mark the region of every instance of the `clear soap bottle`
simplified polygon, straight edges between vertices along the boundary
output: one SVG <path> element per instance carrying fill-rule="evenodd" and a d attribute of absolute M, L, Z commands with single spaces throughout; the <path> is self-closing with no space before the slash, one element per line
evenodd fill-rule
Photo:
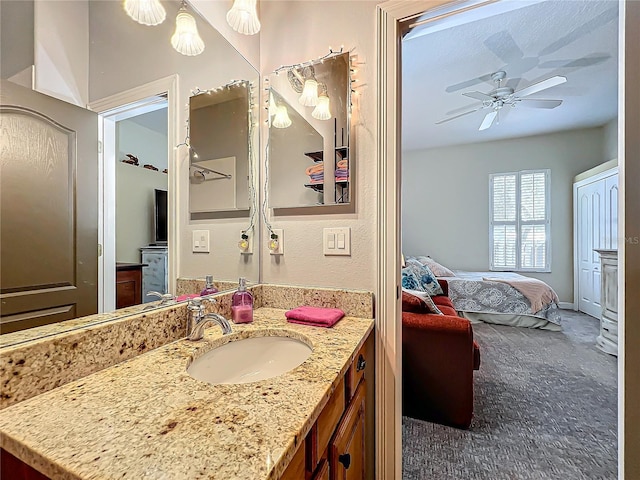
<path fill-rule="evenodd" d="M 205 279 L 206 283 L 205 288 L 201 291 L 200 295 L 203 296 L 218 293 L 218 289 L 214 286 L 213 281 L 213 276 L 211 275 L 207 275 Z"/>
<path fill-rule="evenodd" d="M 231 312 L 232 321 L 237 324 L 242 323 L 251 323 L 253 320 L 253 296 L 246 288 L 246 279 L 242 276 L 239 280 L 239 286 L 237 291 L 232 295 Z"/>

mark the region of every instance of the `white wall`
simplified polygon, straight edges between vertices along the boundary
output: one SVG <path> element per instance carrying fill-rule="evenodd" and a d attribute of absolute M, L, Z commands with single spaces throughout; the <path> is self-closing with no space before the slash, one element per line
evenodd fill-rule
<path fill-rule="evenodd" d="M 7 79 L 30 67 L 34 64 L 34 0 L 28 0 L 16 1 L 4 0 L 0 4 L 0 75 L 3 79 Z"/>
<path fill-rule="evenodd" d="M 153 242 L 154 189 L 167 190 L 167 174 L 146 169 L 141 166 L 134 166 L 117 161 L 116 166 L 116 261 L 134 263 L 141 262 L 140 247 L 146 246 Z"/>
<path fill-rule="evenodd" d="M 616 118 L 603 126 L 604 136 L 603 148 L 604 152 L 604 158 L 608 160 L 617 159 L 618 157 L 618 119 Z"/>
<path fill-rule="evenodd" d="M 604 162 L 603 151 L 604 132 L 600 127 L 524 138 L 472 144 L 403 153 L 402 198 L 403 252 L 410 255 L 429 255 L 449 268 L 474 271 L 489 271 L 489 174 L 502 172 L 541 168 L 551 168 L 551 273 L 526 274 L 545 281 L 553 287 L 563 302 L 573 302 L 573 227 L 572 185 L 575 175 Z"/>
<path fill-rule="evenodd" d="M 34 16 L 35 68 L 35 89 L 40 92 L 83 107 L 87 106 L 89 95 L 88 73 L 89 57 L 89 0 L 62 0 L 58 1 L 36 0 Z"/>
<path fill-rule="evenodd" d="M 91 41 L 90 50 L 90 100 L 94 101 L 174 74 L 179 74 L 179 105 L 183 107 L 178 113 L 179 143 L 185 139 L 189 97 L 193 88 L 206 89 L 224 85 L 235 79 L 246 79 L 253 82 L 257 96 L 257 71 L 210 25 L 200 18 L 196 18 L 199 32 L 205 43 L 205 52 L 195 57 L 189 57 L 179 54 L 171 47 L 170 40 L 175 24 L 174 19 L 179 7 L 179 2 L 162 2 L 167 11 L 167 20 L 162 24 L 151 28 L 135 23 L 123 14 L 121 2 L 92 0 L 89 5 Z M 249 225 L 248 218 L 189 222 L 188 201 L 189 167 L 184 148 L 176 152 L 176 174 L 179 180 L 178 191 L 178 215 L 177 224 L 180 240 L 177 277 L 201 277 L 211 272 L 217 280 L 236 280 L 241 275 L 253 281 L 258 281 L 259 263 L 255 256 L 241 255 L 237 245 L 240 238 L 240 231 Z M 197 229 L 210 231 L 211 250 L 209 254 L 195 254 L 191 253 L 192 231 Z"/>
<path fill-rule="evenodd" d="M 116 126 L 117 160 L 119 161 L 128 158 L 125 154 L 132 154 L 138 158 L 140 166 L 150 164 L 156 167 L 161 172 L 168 167 L 168 142 L 167 135 L 150 129 L 139 124 L 132 119 L 128 119 L 117 122 Z"/>
<path fill-rule="evenodd" d="M 266 247 L 267 232 L 263 233 L 264 245 L 262 252 L 262 280 L 267 283 L 297 284 L 375 290 L 376 278 L 376 90 L 375 9 L 377 1 L 279 1 L 262 3 L 261 12 L 262 27 L 260 48 L 261 74 L 267 75 L 280 66 L 317 58 L 329 52 L 329 47 L 353 49 L 358 61 L 364 63 L 358 67 L 357 80 L 366 85 L 359 89 L 361 97 L 354 100 L 353 134 L 355 139 L 355 161 L 350 175 L 356 179 L 356 213 L 339 215 L 291 216 L 269 217 L 273 227 L 284 229 L 285 256 L 271 256 Z M 323 227 L 351 227 L 351 257 L 324 257 L 322 246 Z"/>

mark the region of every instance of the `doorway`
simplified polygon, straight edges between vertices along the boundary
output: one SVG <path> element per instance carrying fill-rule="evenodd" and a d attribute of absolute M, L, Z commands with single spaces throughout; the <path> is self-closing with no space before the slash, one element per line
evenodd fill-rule
<path fill-rule="evenodd" d="M 422 2 L 393 2 L 379 6 L 379 57 L 378 74 L 379 108 L 378 153 L 379 157 L 378 224 L 388 226 L 379 233 L 378 303 L 379 359 L 377 377 L 379 388 L 380 441 L 392 446 L 382 450 L 385 454 L 378 462 L 378 473 L 397 478 L 401 477 L 401 442 L 398 436 L 400 420 L 400 392 L 401 380 L 398 374 L 401 370 L 400 308 L 398 291 L 400 266 L 400 200 L 399 196 L 400 174 L 400 133 L 398 104 L 400 96 L 400 71 L 399 39 L 427 13 L 431 19 L 440 19 L 495 2 L 463 2 L 426 1 Z M 637 101 L 637 94 L 629 87 L 638 79 L 638 59 L 632 55 L 632 46 L 637 44 L 640 9 L 632 2 L 621 2 L 621 31 L 621 65 L 625 65 L 619 85 L 621 112 L 628 112 L 620 118 L 618 150 L 621 169 L 621 198 L 625 199 L 621 204 L 620 238 L 628 237 L 620 244 L 621 257 L 626 259 L 621 265 L 619 298 L 624 311 L 620 324 L 628 343 L 630 338 L 638 339 L 638 329 L 625 325 L 624 317 L 637 312 L 640 307 L 634 299 L 624 298 L 624 279 L 627 287 L 635 281 L 624 272 L 627 267 L 635 268 L 639 259 L 635 251 L 629 252 L 625 245 L 636 245 L 632 232 L 637 230 L 638 215 L 635 210 L 624 215 L 625 204 L 635 198 L 629 190 L 625 194 L 625 176 L 638 176 L 637 168 L 625 164 L 625 156 L 636 155 L 639 146 L 632 135 L 632 127 L 637 129 L 638 118 L 632 104 Z M 630 444 L 637 441 L 637 424 L 624 410 L 625 403 L 629 404 L 638 393 L 637 382 L 624 367 L 633 353 L 626 352 L 623 345 L 619 360 L 619 472 L 637 472 L 637 463 L 626 451 L 630 451 Z M 385 411 L 395 411 L 395 415 L 385 415 Z"/>
<path fill-rule="evenodd" d="M 177 142 L 177 76 L 171 76 L 90 104 L 90 108 L 99 114 L 99 136 L 101 144 L 99 188 L 99 239 L 103 252 L 99 259 L 99 312 L 108 312 L 132 302 L 141 303 L 154 298 L 147 298 L 148 291 L 174 292 L 177 264 L 178 237 L 175 232 L 177 209 L 176 203 L 177 191 L 175 156 Z M 139 279 L 131 280 L 129 272 L 140 267 Z M 117 269 L 127 272 L 126 279 L 117 280 Z M 156 144 L 164 142 L 164 149 Z M 139 141 L 144 136 L 146 141 Z"/>

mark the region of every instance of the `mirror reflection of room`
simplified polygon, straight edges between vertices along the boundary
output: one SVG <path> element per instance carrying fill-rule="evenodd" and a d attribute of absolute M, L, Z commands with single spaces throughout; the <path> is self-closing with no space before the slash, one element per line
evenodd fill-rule
<path fill-rule="evenodd" d="M 269 107 L 269 203 L 272 208 L 281 208 L 349 203 L 350 172 L 354 160 L 349 158 L 349 128 L 351 104 L 350 67 L 349 53 L 331 52 L 316 62 L 280 67 L 270 78 Z"/>

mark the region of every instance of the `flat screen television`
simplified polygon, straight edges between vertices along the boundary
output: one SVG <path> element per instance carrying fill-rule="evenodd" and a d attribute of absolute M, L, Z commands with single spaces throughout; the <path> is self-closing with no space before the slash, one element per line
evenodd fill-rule
<path fill-rule="evenodd" d="M 168 195 L 166 190 L 154 189 L 154 245 L 167 245 L 168 235 Z"/>

